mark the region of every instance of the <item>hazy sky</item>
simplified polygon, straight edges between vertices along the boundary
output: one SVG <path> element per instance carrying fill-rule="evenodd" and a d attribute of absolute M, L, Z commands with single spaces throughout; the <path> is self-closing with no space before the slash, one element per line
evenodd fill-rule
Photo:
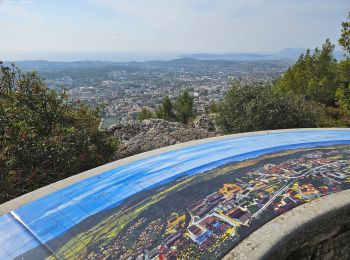
<path fill-rule="evenodd" d="M 10 53 L 35 52 L 146 52 L 177 53 L 210 52 L 214 53 L 235 52 L 262 52 L 277 51 L 289 47 L 312 47 L 320 46 L 328 36 L 335 44 L 340 33 L 340 24 L 346 17 L 350 9 L 350 0 L 344 0 L 0 0 L 0 56 Z"/>

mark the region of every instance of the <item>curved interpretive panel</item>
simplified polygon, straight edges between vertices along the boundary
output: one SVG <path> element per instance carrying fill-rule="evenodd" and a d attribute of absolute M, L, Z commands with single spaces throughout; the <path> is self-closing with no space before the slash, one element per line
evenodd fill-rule
<path fill-rule="evenodd" d="M 0 205 L 0 259 L 182 259 L 213 259 L 223 257 L 246 237 L 264 224 L 287 211 L 323 196 L 350 189 L 350 129 L 311 129 L 303 130 L 295 130 L 263 132 L 241 135 L 234 135 L 197 141 L 177 146 L 167 151 L 161 150 L 130 158 L 128 163 L 85 177 L 82 173 L 80 180 L 40 196 L 34 192 L 28 195 L 26 201 L 21 203 L 21 197 L 13 203 L 11 208 Z M 33 196 L 33 200 L 28 200 L 28 196 Z"/>

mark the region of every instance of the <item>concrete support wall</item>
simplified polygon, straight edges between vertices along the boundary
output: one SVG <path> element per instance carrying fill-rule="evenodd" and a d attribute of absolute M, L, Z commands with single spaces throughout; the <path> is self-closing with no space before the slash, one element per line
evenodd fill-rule
<path fill-rule="evenodd" d="M 285 259 L 311 259 L 315 260 L 324 259 L 350 259 L 350 204 L 344 208 L 329 212 L 322 216 L 303 225 L 295 231 L 287 236 L 269 252 L 263 257 L 266 259 L 276 260 Z"/>

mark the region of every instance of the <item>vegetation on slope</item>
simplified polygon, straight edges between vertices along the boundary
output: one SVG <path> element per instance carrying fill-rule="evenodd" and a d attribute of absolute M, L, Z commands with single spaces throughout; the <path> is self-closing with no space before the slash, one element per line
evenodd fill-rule
<path fill-rule="evenodd" d="M 0 203 L 1 203 L 51 183 L 92 168 L 107 163 L 110 159 L 118 144 L 116 140 L 106 132 L 98 130 L 100 122 L 99 108 L 94 109 L 79 102 L 69 101 L 67 95 L 63 92 L 59 94 L 47 88 L 42 79 L 35 72 L 29 73 L 21 73 L 15 66 L 9 67 L 1 65 L 0 78 Z"/>
<path fill-rule="evenodd" d="M 263 130 L 268 129 L 277 129 L 307 127 L 318 127 L 317 121 L 320 111 L 313 104 L 308 102 L 301 96 L 297 95 L 292 92 L 284 93 L 277 90 L 270 86 L 240 86 L 238 85 L 231 88 L 226 94 L 224 99 L 220 104 L 216 121 L 220 128 L 224 134 Z"/>
<path fill-rule="evenodd" d="M 193 98 L 188 91 L 184 91 L 176 100 L 174 105 L 168 96 L 164 97 L 161 103 L 155 110 L 154 115 L 152 112 L 145 108 L 142 109 L 138 116 L 138 120 L 144 120 L 150 118 L 154 118 L 163 119 L 169 121 L 173 121 L 180 122 L 186 125 L 190 120 L 194 118 L 196 114 L 196 111 Z"/>
<path fill-rule="evenodd" d="M 309 127 L 337 127 L 350 126 L 350 56 L 339 62 L 334 57 L 333 52 L 335 47 L 328 38 L 321 49 L 316 48 L 312 54 L 310 50 L 300 56 L 296 63 L 292 66 L 271 86 L 261 86 L 257 85 L 247 86 L 234 85 L 226 94 L 218 109 L 217 123 L 224 133 L 233 133 L 260 130 Z M 350 55 L 350 12 L 347 21 L 343 22 L 341 36 L 339 43 L 346 52 Z"/>

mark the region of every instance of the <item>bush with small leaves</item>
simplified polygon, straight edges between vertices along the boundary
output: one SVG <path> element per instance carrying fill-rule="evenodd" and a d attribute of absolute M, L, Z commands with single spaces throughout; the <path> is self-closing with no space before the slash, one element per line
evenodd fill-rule
<path fill-rule="evenodd" d="M 69 101 L 65 91 L 59 94 L 46 86 L 42 78 L 34 72 L 21 73 L 14 65 L 8 67 L 1 64 L 0 81 L 0 204 L 23 194 L 67 177 L 109 162 L 118 145 L 118 141 L 109 133 L 98 129 L 100 122 L 100 109 L 90 107 L 78 101 Z"/>

